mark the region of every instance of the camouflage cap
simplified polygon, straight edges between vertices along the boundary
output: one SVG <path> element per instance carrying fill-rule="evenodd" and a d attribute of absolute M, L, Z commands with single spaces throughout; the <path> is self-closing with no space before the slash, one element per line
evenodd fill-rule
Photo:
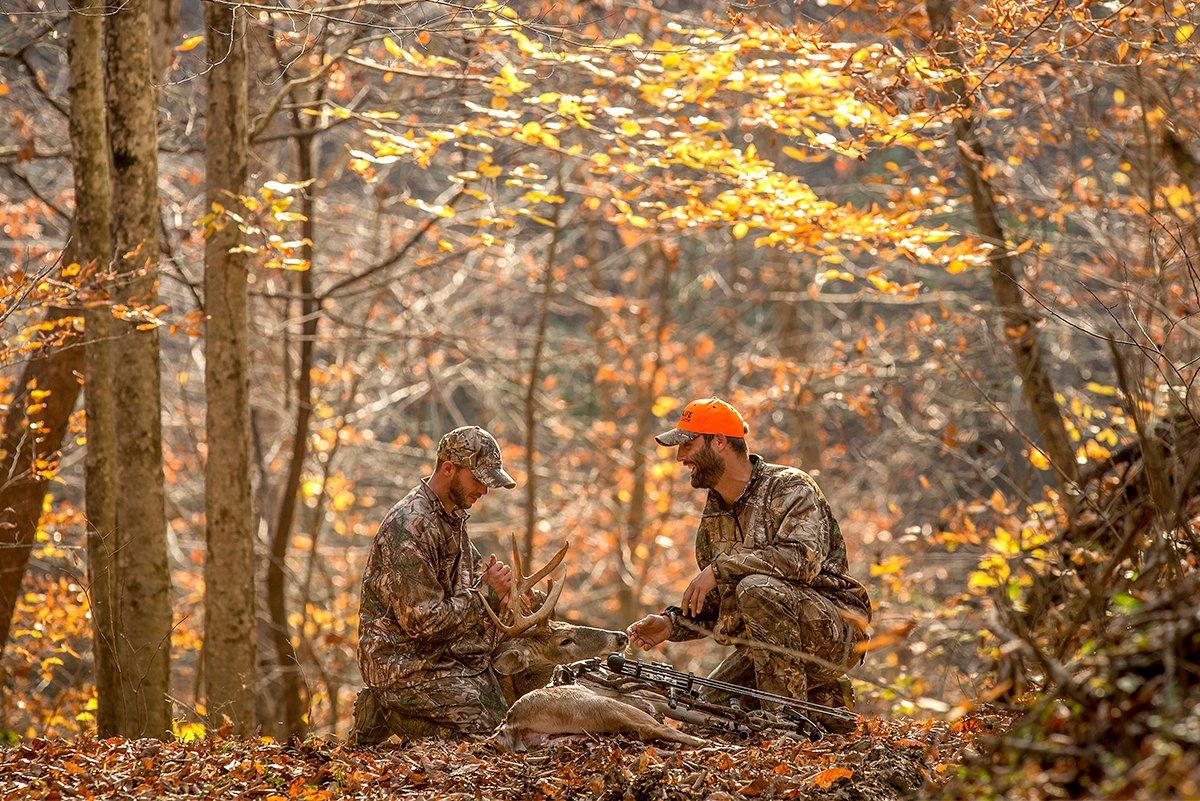
<path fill-rule="evenodd" d="M 503 469 L 499 445 L 491 434 L 478 426 L 465 426 L 450 431 L 440 441 L 437 452 L 437 458 L 471 470 L 479 481 L 491 488 L 514 488 L 517 482 Z"/>

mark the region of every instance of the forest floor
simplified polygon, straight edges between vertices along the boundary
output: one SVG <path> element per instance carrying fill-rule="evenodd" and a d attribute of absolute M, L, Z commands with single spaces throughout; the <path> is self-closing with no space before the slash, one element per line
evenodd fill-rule
<path fill-rule="evenodd" d="M 695 748 L 643 743 L 615 735 L 569 739 L 528 754 L 500 753 L 485 741 L 421 741 L 355 749 L 337 740 L 310 739 L 299 742 L 214 737 L 185 743 L 122 739 L 28 740 L 0 749 L 0 797 L 30 799 L 110 798 L 162 798 L 353 799 L 384 798 L 541 800 L 546 799 L 598 799 L 604 801 L 672 801 L 679 799 L 814 799 L 818 801 L 888 801 L 926 795 L 956 775 L 960 767 L 984 746 L 979 741 L 1003 731 L 1013 720 L 1010 714 L 983 709 L 954 722 L 870 719 L 853 734 L 806 743 L 781 738 Z"/>

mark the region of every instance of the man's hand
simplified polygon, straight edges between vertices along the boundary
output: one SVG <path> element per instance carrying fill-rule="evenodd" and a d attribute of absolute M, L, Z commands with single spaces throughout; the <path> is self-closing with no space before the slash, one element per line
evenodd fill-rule
<path fill-rule="evenodd" d="M 482 579 L 495 593 L 500 600 L 502 608 L 507 606 L 508 598 L 513 586 L 513 577 L 511 567 L 498 560 L 495 554 L 491 554 L 483 565 L 483 575 Z"/>
<path fill-rule="evenodd" d="M 657 646 L 669 639 L 672 629 L 671 620 L 664 615 L 650 614 L 632 624 L 627 628 L 626 632 L 631 644 L 642 649 L 649 649 Z"/>
<path fill-rule="evenodd" d="M 705 598 L 716 586 L 716 580 L 711 565 L 703 570 L 690 582 L 683 595 L 681 606 L 684 614 L 694 617 L 699 615 L 704 606 Z"/>

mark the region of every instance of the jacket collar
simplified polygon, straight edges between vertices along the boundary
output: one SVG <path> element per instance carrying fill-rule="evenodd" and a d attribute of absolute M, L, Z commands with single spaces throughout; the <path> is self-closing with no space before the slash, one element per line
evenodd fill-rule
<path fill-rule="evenodd" d="M 431 503 L 441 517 L 455 526 L 463 525 L 470 516 L 465 510 L 457 509 L 452 512 L 448 511 L 429 484 L 429 477 L 421 478 L 419 490 L 424 497 Z"/>
<path fill-rule="evenodd" d="M 721 494 L 714 489 L 709 489 L 706 509 L 718 511 L 728 511 L 736 508 L 750 496 L 763 476 L 767 462 L 760 455 L 751 453 L 749 457 L 752 467 L 751 475 L 741 494 L 731 504 L 727 504 Z"/>

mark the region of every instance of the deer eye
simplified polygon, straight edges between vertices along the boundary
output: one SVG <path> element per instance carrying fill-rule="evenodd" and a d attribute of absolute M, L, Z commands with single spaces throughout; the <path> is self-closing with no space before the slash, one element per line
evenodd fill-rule
<path fill-rule="evenodd" d="M 572 642 L 572 638 L 568 635 L 560 640 L 559 644 L 563 646 L 568 645 Z"/>

